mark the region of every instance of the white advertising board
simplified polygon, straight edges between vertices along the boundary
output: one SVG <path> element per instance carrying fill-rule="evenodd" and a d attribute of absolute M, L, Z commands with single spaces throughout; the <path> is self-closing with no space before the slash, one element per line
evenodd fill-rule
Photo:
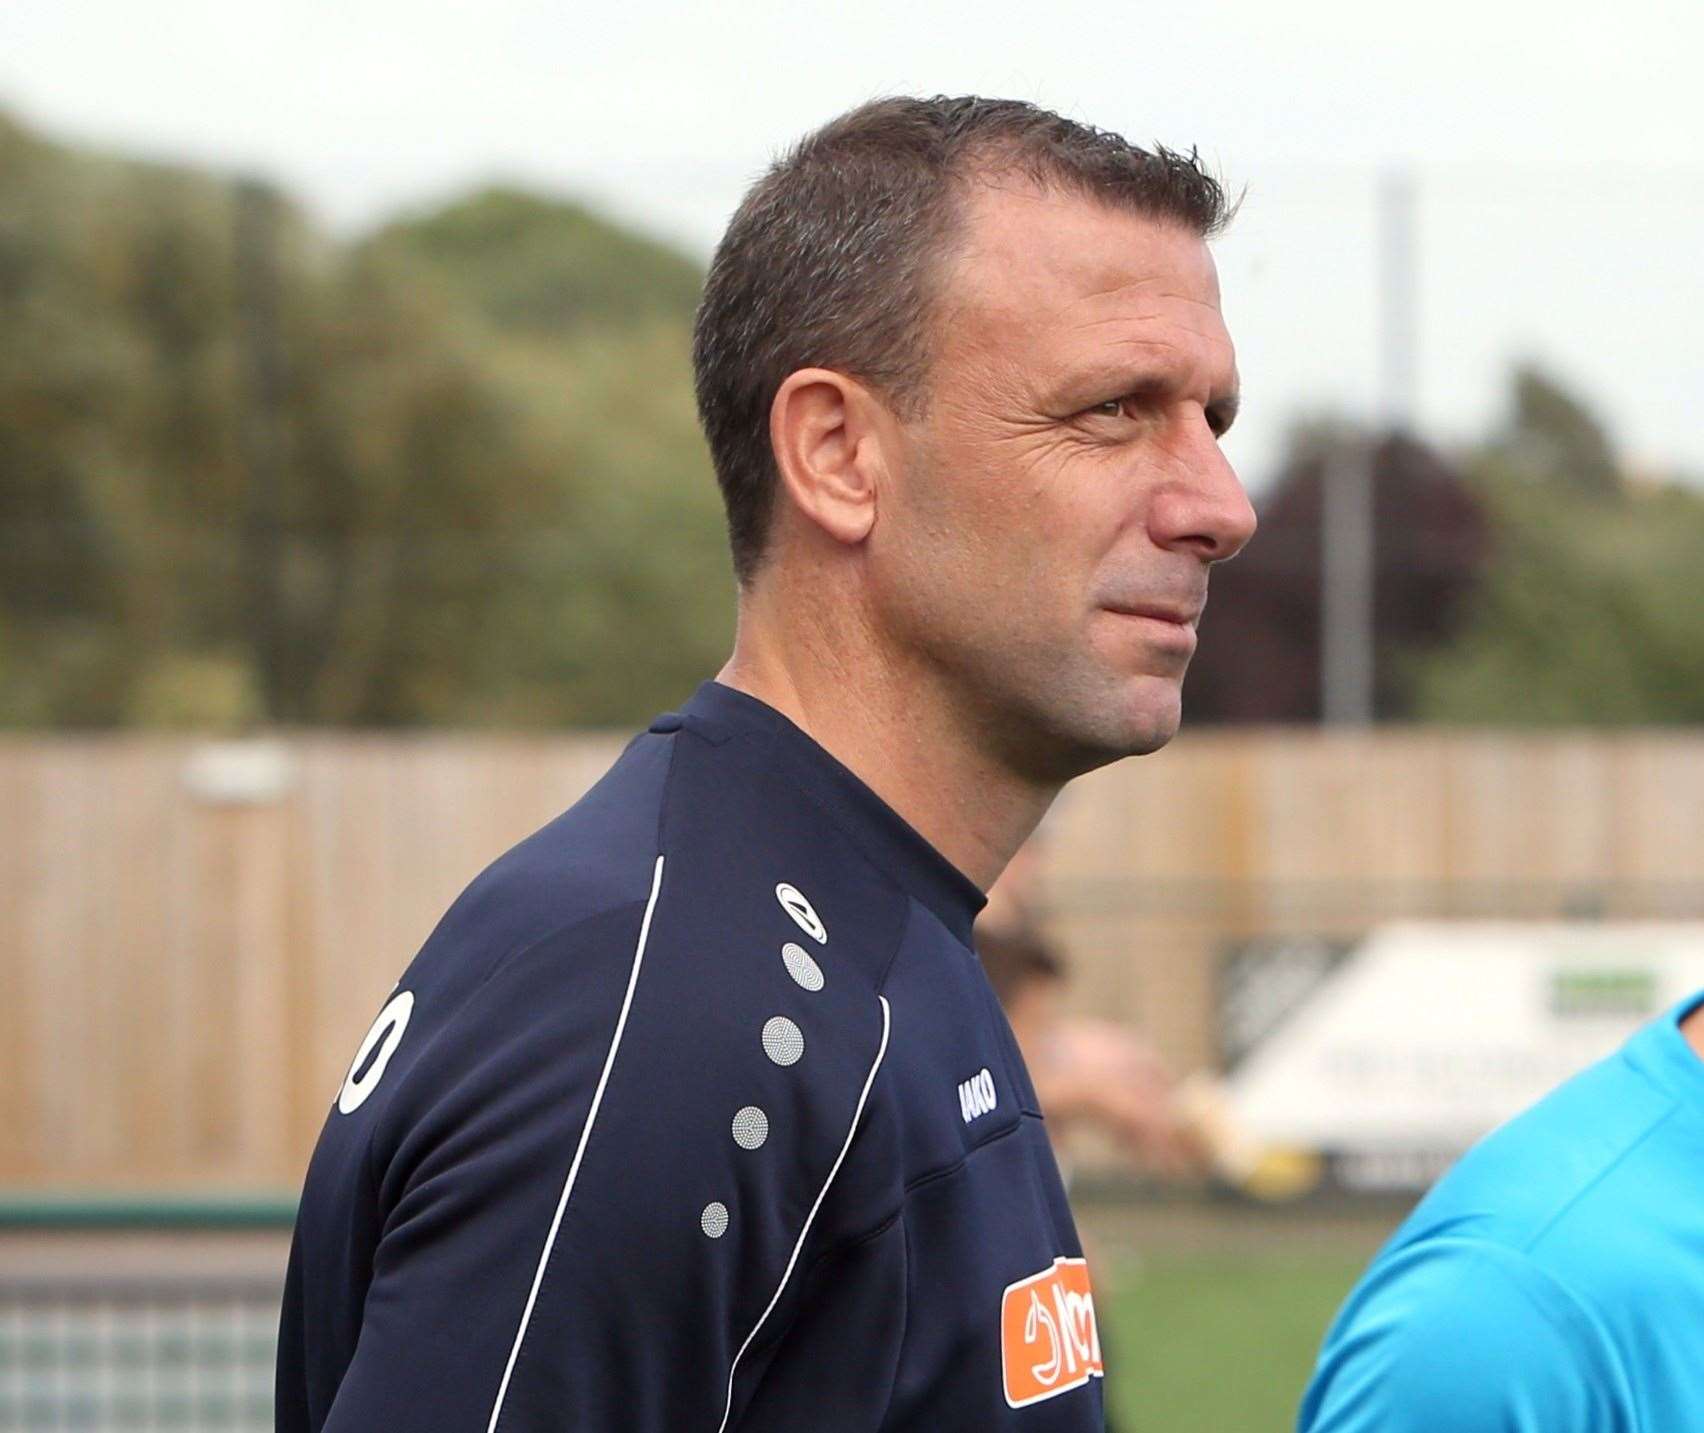
<path fill-rule="evenodd" d="M 1328 1154 L 1345 1184 L 1392 1188 L 1422 1185 L 1475 1140 L 1579 1070 L 1612 1052 L 1642 1023 L 1695 992 L 1704 991 L 1704 923 L 1639 922 L 1610 924 L 1426 923 L 1392 925 L 1375 931 L 1245 1053 L 1227 1080 L 1232 1109 L 1250 1133 L 1275 1144 Z"/>

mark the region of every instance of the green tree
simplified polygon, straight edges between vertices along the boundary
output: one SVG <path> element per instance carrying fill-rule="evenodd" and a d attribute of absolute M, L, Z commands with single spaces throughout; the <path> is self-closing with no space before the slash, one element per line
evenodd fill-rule
<path fill-rule="evenodd" d="M 1496 548 L 1462 634 L 1453 643 L 1414 662 L 1417 714 L 1422 720 L 1519 725 L 1612 725 L 1704 722 L 1704 496 L 1704 489 L 1682 481 L 1651 488 L 1629 488 L 1619 477 L 1601 428 L 1582 403 L 1530 368 L 1516 375 L 1510 422 L 1470 462 L 1471 481 L 1493 514 Z"/>
<path fill-rule="evenodd" d="M 493 191 L 345 247 L 326 241 L 280 198 L 183 169 L 105 159 L 52 145 L 1 119 L 0 124 L 0 518 L 0 722 L 15 725 L 334 723 L 357 725 L 626 722 L 678 699 L 726 650 L 731 589 L 715 491 L 694 422 L 687 351 L 698 274 L 691 262 L 566 204 Z"/>
<path fill-rule="evenodd" d="M 1496 463 L 1505 477 L 1610 498 L 1620 495 L 1622 485 L 1619 467 L 1607 432 L 1585 403 L 1535 365 L 1526 363 L 1517 366 L 1512 376 L 1509 415 L 1499 432 L 1486 444 L 1481 460 Z"/>
<path fill-rule="evenodd" d="M 537 488 L 547 508 L 505 555 L 513 577 L 495 597 L 480 676 L 452 716 L 458 724 L 626 724 L 677 700 L 720 665 L 732 638 L 733 590 L 720 502 L 696 420 L 690 363 L 691 321 L 703 275 L 690 260 L 570 203 L 490 188 L 437 212 L 387 226 L 370 247 L 420 266 L 471 313 L 486 370 L 509 404 L 510 436 L 550 478 Z"/>
<path fill-rule="evenodd" d="M 434 268 L 501 333 L 555 339 L 595 327 L 625 327 L 653 320 L 691 322 L 703 277 L 698 265 L 672 249 L 616 225 L 579 204 L 504 187 L 489 187 L 437 210 L 391 224 L 378 237 L 380 243 L 408 253 Z"/>

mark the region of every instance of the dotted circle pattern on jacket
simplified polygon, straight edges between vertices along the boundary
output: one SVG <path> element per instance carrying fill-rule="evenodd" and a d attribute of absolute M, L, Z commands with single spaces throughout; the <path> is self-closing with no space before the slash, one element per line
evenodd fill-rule
<path fill-rule="evenodd" d="M 768 1117 L 762 1109 L 755 1106 L 747 1106 L 740 1109 L 735 1115 L 732 1122 L 732 1135 L 737 1145 L 746 1150 L 756 1150 L 766 1142 L 769 1131 Z"/>
<path fill-rule="evenodd" d="M 782 947 L 782 958 L 788 973 L 797 985 L 810 992 L 820 992 L 824 987 L 824 976 L 820 966 L 799 944 L 790 942 Z"/>
<path fill-rule="evenodd" d="M 766 1022 L 762 1032 L 762 1043 L 766 1054 L 775 1064 L 785 1067 L 797 1063 L 804 1053 L 804 1038 L 799 1026 L 788 1017 L 777 1015 Z"/>

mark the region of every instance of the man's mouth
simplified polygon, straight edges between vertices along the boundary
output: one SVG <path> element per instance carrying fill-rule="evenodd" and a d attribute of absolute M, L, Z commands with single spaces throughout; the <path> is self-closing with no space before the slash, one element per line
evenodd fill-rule
<path fill-rule="evenodd" d="M 1197 637 L 1194 622 L 1200 610 L 1156 604 L 1145 604 L 1140 607 L 1109 607 L 1104 610 L 1137 630 L 1143 642 L 1150 650 L 1166 652 L 1186 662 L 1196 649 Z"/>
<path fill-rule="evenodd" d="M 1147 619 L 1193 629 L 1202 611 L 1202 604 L 1175 604 L 1158 602 L 1124 605 L 1113 605 L 1105 609 L 1117 615 Z"/>

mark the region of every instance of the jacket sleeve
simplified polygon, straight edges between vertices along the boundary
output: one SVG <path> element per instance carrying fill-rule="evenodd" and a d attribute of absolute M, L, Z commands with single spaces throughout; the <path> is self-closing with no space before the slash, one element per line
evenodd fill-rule
<path fill-rule="evenodd" d="M 1609 1344 L 1581 1304 L 1517 1250 L 1466 1239 L 1436 1239 L 1376 1266 L 1351 1298 L 1328 1335 L 1300 1411 L 1298 1433 L 1504 1433 L 1616 1433 L 1634 1428 L 1624 1398 L 1625 1383 Z"/>
<path fill-rule="evenodd" d="M 885 1037 L 884 1015 L 870 996 L 844 1022 L 809 1004 L 776 959 L 732 980 L 738 953 L 638 910 L 624 910 L 522 953 L 499 968 L 414 1065 L 375 1131 L 370 1157 L 383 1220 L 354 1359 L 337 1391 L 324 1433 L 403 1427 L 423 1433 L 544 1433 L 557 1430 L 690 1433 L 734 1427 L 736 1381 L 761 1367 L 763 1347 L 794 1313 L 788 1289 L 818 1207 L 854 1131 Z"/>

